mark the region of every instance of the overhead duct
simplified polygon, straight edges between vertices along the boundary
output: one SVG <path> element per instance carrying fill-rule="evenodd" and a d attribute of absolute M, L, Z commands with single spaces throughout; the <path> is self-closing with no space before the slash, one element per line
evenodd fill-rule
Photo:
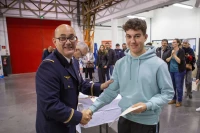
<path fill-rule="evenodd" d="M 79 27 L 80 25 L 80 2 L 81 1 L 77 0 L 77 21 Z"/>
<path fill-rule="evenodd" d="M 198 8 L 200 4 L 200 0 L 196 0 L 195 7 Z"/>

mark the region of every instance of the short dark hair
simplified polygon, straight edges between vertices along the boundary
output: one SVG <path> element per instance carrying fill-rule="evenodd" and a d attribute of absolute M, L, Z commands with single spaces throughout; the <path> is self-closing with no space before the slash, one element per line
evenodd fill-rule
<path fill-rule="evenodd" d="M 164 41 L 167 42 L 168 45 L 168 40 L 167 39 L 163 39 L 162 42 Z"/>
<path fill-rule="evenodd" d="M 116 46 L 120 46 L 121 45 L 117 43 Z"/>
<path fill-rule="evenodd" d="M 133 19 L 129 19 L 125 24 L 124 26 L 123 24 L 123 28 L 125 32 L 130 29 L 138 31 L 139 30 L 141 30 L 145 36 L 147 27 L 146 21 L 142 20 L 143 19 L 133 18 Z"/>
<path fill-rule="evenodd" d="M 124 45 L 126 45 L 126 43 L 121 44 Z"/>

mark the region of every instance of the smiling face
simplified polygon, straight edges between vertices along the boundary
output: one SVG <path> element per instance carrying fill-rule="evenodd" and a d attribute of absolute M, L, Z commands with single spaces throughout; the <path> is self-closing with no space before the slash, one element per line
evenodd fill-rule
<path fill-rule="evenodd" d="M 176 39 L 174 39 L 172 43 L 172 48 L 178 48 L 179 44 L 178 40 Z"/>
<path fill-rule="evenodd" d="M 167 48 L 168 44 L 166 41 L 162 41 L 161 44 L 162 44 L 162 48 L 165 49 Z"/>
<path fill-rule="evenodd" d="M 126 41 L 128 46 L 130 50 L 132 55 L 135 56 L 139 56 L 145 52 L 144 44 L 147 38 L 147 34 L 144 35 L 142 31 L 140 30 L 136 30 L 130 29 L 126 31 Z"/>
<path fill-rule="evenodd" d="M 65 24 L 58 26 L 55 31 L 55 37 L 53 38 L 53 42 L 57 49 L 59 53 L 68 58 L 72 58 L 73 54 L 74 54 L 77 43 L 77 37 L 76 37 L 74 29 L 71 26 L 67 25 L 63 25 Z"/>

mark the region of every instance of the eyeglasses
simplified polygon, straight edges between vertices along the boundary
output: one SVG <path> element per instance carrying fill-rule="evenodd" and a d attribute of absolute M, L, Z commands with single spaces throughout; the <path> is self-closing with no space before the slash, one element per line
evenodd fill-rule
<path fill-rule="evenodd" d="M 68 41 L 66 40 L 68 40 L 73 43 L 74 41 L 75 43 L 78 39 L 77 36 L 72 36 L 68 37 L 59 37 L 55 39 L 59 39 L 60 43 L 64 43 Z"/>

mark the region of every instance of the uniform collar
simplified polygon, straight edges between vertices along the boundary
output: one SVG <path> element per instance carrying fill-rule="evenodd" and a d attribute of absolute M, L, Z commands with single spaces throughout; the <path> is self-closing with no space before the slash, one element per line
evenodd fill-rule
<path fill-rule="evenodd" d="M 61 63 L 63 66 L 69 66 L 70 64 L 70 59 L 65 57 L 61 54 L 59 53 L 57 49 L 54 51 L 54 52 L 58 59 Z"/>

